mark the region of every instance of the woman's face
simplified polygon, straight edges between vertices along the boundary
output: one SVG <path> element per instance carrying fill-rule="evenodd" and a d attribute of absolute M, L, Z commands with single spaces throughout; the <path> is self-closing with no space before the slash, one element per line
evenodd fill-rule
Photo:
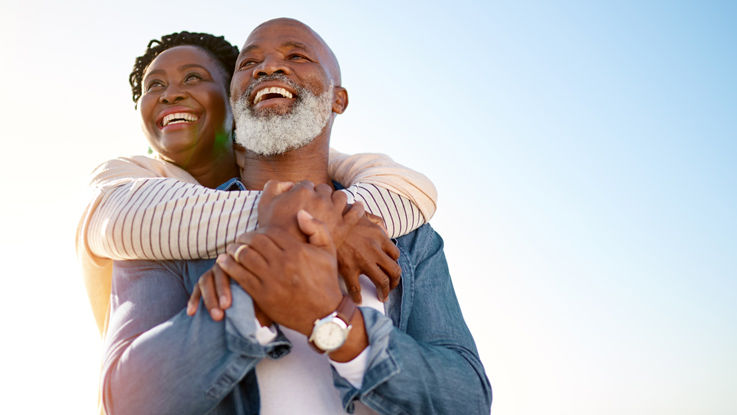
<path fill-rule="evenodd" d="M 231 151 L 232 115 L 228 100 L 227 91 L 229 83 L 217 60 L 202 48 L 195 46 L 177 46 L 164 51 L 154 59 L 144 73 L 142 85 L 143 93 L 140 100 L 140 112 L 144 131 L 153 149 L 166 159 L 184 168 L 212 160 L 216 160 L 221 151 Z"/>

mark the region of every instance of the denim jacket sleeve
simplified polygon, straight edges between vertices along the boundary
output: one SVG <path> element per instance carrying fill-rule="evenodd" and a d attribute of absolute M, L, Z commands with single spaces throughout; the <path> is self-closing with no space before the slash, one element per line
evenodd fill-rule
<path fill-rule="evenodd" d="M 463 318 L 452 284 L 443 250 L 443 240 L 426 224 L 413 233 L 400 239 L 398 243 L 403 274 L 401 286 L 391 294 L 386 306 L 387 316 L 369 308 L 361 308 L 371 347 L 369 361 L 360 391 L 356 389 L 334 372 L 335 385 L 341 393 L 344 407 L 351 412 L 356 398 L 381 414 L 490 414 L 491 387 L 480 359 L 472 336 Z"/>
<path fill-rule="evenodd" d="M 288 350 L 289 344 L 282 334 L 264 347 L 255 338 L 256 323 L 250 298 L 237 284 L 232 287 L 233 300 L 224 320 L 219 322 L 213 321 L 201 303 L 195 316 L 186 316 L 186 307 L 191 283 L 182 277 L 185 262 L 122 261 L 114 264 L 110 323 L 106 339 L 102 379 L 103 402 L 107 413 L 118 414 L 205 413 L 215 407 L 256 364 L 266 354 L 276 358 Z"/>

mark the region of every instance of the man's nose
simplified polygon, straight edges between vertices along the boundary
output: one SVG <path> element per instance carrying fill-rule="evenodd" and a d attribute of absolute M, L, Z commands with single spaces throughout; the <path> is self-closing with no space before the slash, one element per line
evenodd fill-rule
<path fill-rule="evenodd" d="M 159 101 L 165 104 L 173 104 L 181 101 L 185 99 L 186 95 L 182 89 L 174 85 L 169 85 L 166 89 L 160 96 Z"/>
<path fill-rule="evenodd" d="M 286 65 L 285 65 L 283 60 L 279 58 L 272 55 L 268 55 L 254 70 L 253 73 L 253 77 L 257 79 L 257 78 L 271 75 L 277 73 L 286 74 L 284 75 L 291 73 Z"/>

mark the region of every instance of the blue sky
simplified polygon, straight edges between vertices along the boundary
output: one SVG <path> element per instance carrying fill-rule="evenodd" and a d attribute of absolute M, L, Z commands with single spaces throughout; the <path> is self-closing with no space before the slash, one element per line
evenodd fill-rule
<path fill-rule="evenodd" d="M 23 2 L 1 1 L 3 99 L 0 108 L 8 150 L 3 155 L 2 187 L 17 197 L 0 208 L 0 248 L 12 259 L 8 279 L 11 298 L 0 306 L 8 333 L 0 361 L 20 387 L 15 399 L 1 405 L 12 409 L 35 396 L 40 370 L 59 386 L 48 399 L 80 413 L 92 409 L 100 348 L 72 252 L 73 231 L 82 206 L 85 175 L 99 162 L 118 155 L 143 153 L 147 150 L 126 80 L 133 62 L 151 38 L 183 29 L 219 33 L 239 46 L 254 26 L 270 17 L 299 17 L 323 35 L 340 60 L 351 104 L 335 123 L 332 145 L 345 152 L 383 152 L 429 176 L 439 189 L 440 205 L 432 224 L 444 238 L 456 290 L 495 391 L 493 414 L 675 413 L 730 414 L 737 412 L 737 306 L 737 79 L 737 4 L 729 2 L 620 2 L 608 5 L 577 1 L 541 2 L 373 2 L 369 5 L 321 1 L 266 4 L 247 2 Z M 21 361 L 35 361 L 32 371 Z"/>

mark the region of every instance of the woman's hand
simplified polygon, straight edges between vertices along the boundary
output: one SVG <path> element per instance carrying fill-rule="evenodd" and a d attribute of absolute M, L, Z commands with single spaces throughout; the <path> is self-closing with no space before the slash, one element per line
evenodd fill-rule
<path fill-rule="evenodd" d="M 196 312 L 201 298 L 213 321 L 221 321 L 224 317 L 224 311 L 232 305 L 232 300 L 229 275 L 216 263 L 213 267 L 202 275 L 195 286 L 188 302 L 187 309 L 187 315 L 193 316 Z M 254 313 L 260 324 L 265 327 L 270 326 L 273 322 L 254 302 Z M 236 244 L 229 244 L 228 249 L 229 255 L 233 255 L 240 245 Z"/>

